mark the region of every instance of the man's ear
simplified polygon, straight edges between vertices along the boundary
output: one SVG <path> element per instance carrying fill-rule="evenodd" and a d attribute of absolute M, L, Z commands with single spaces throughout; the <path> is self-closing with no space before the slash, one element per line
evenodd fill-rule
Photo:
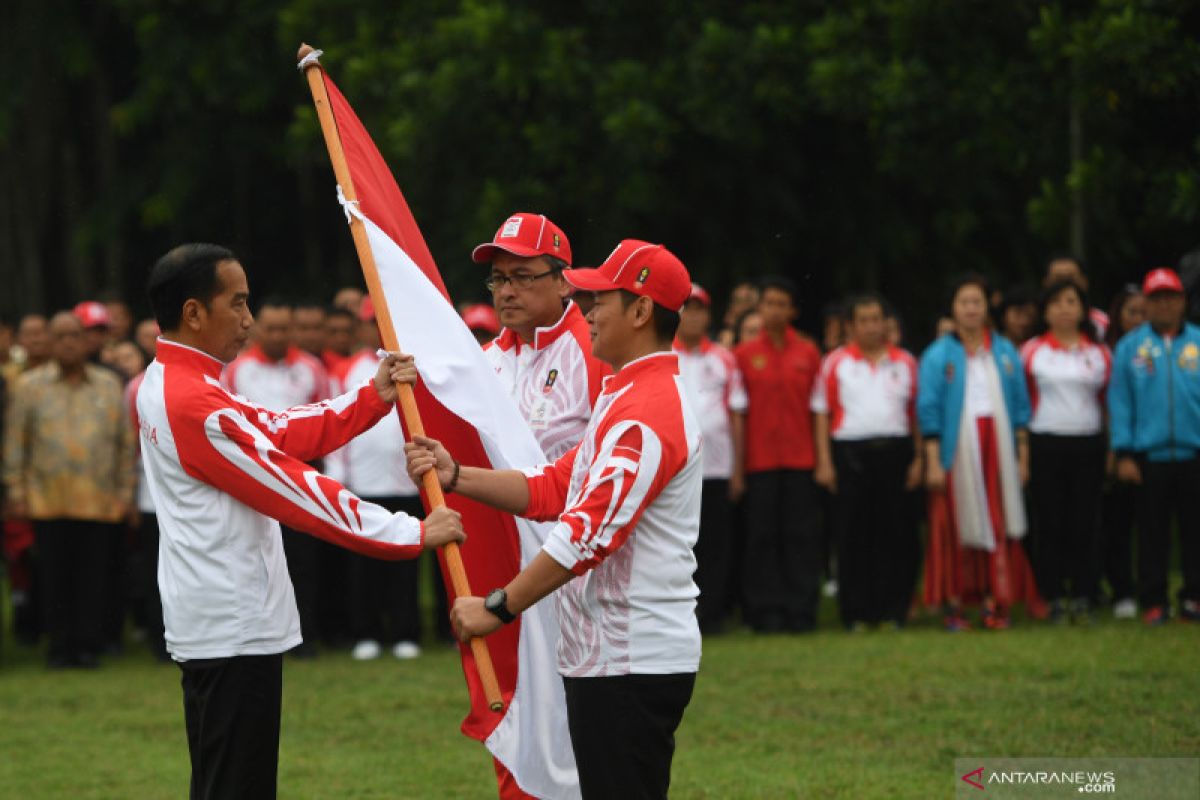
<path fill-rule="evenodd" d="M 641 328 L 652 323 L 653 317 L 653 302 L 649 297 L 643 296 L 639 296 L 633 304 L 634 313 L 634 317 L 633 321 L 636 328 Z"/>
<path fill-rule="evenodd" d="M 182 310 L 181 319 L 181 324 L 194 332 L 199 332 L 202 325 L 202 320 L 203 304 L 195 298 L 190 298 L 185 303 Z"/>
<path fill-rule="evenodd" d="M 565 278 L 561 270 L 553 278 L 558 284 L 558 292 L 561 299 L 566 300 L 573 294 L 573 288 L 571 285 Z"/>

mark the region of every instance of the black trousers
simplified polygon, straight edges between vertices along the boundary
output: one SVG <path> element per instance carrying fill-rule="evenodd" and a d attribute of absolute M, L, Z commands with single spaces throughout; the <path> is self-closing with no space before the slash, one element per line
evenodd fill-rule
<path fill-rule="evenodd" d="M 185 661 L 180 663 L 186 726 L 191 767 L 190 799 L 195 800 L 227 800 L 231 798 L 274 798 L 276 791 L 282 688 L 282 654 Z"/>
<path fill-rule="evenodd" d="M 151 651 L 162 660 L 168 656 L 165 648 L 163 615 L 160 592 L 157 580 L 158 554 L 160 533 L 156 514 L 142 512 L 139 532 L 141 575 L 139 576 L 141 584 L 142 612 L 147 634 L 147 643 Z"/>
<path fill-rule="evenodd" d="M 905 480 L 913 455 L 913 442 L 908 436 L 857 441 L 834 441 L 833 456 L 837 477 L 837 491 L 834 500 L 839 607 L 843 623 L 893 621 L 902 624 L 906 619 L 912 588 L 909 564 L 914 546 L 911 527 L 907 523 Z"/>
<path fill-rule="evenodd" d="M 1092 599 L 1096 594 L 1099 576 L 1099 514 L 1104 477 L 1106 446 L 1103 436 L 1062 436 L 1035 434 L 1030 437 L 1030 481 L 1036 554 L 1033 565 L 1040 594 L 1049 602 L 1070 597 Z"/>
<path fill-rule="evenodd" d="M 815 626 L 822 570 L 818 498 L 811 470 L 775 470 L 752 473 L 747 476 L 747 530 L 743 580 L 747 620 L 756 630 L 770 630 L 786 627 L 793 630 L 812 630 Z"/>
<path fill-rule="evenodd" d="M 563 677 L 569 729 L 584 799 L 663 800 L 668 796 L 671 765 L 675 744 L 674 734 L 691 699 L 696 673 L 659 675 L 633 675 L 587 678 Z"/>
<path fill-rule="evenodd" d="M 725 479 L 704 479 L 702 486 L 702 500 L 699 535 L 694 551 L 697 562 L 695 580 L 700 591 L 697 613 L 701 629 L 705 631 L 719 629 L 725 615 L 727 604 L 727 589 L 731 567 L 730 556 L 732 536 L 732 507 L 729 497 L 729 482 Z"/>
<path fill-rule="evenodd" d="M 1140 461 L 1142 480 L 1137 503 L 1138 533 L 1138 585 L 1139 603 L 1144 608 L 1167 605 L 1171 519 L 1177 514 L 1184 582 L 1179 594 L 1179 600 L 1200 601 L 1200 457 L 1180 462 L 1160 462 Z"/>
<path fill-rule="evenodd" d="M 319 629 L 319 564 L 321 553 L 321 541 L 310 535 L 281 525 L 285 557 L 292 583 L 301 625 L 304 646 L 310 648 L 317 642 Z"/>
<path fill-rule="evenodd" d="M 110 572 L 109 560 L 112 550 L 112 524 L 64 519 L 33 521 L 45 629 L 49 640 L 48 660 L 60 664 L 70 664 L 87 657 L 96 657 L 105 646 Z"/>
<path fill-rule="evenodd" d="M 317 540 L 318 557 L 317 572 L 318 622 L 317 626 L 323 643 L 331 647 L 343 646 L 354 637 L 350 616 L 350 568 L 351 552 L 328 542 Z"/>
<path fill-rule="evenodd" d="M 418 595 L 419 563 L 417 559 L 405 561 L 385 561 L 350 553 L 350 609 L 351 625 L 355 639 L 373 639 L 379 641 L 420 641 L 421 631 Z M 392 497 L 364 498 L 393 512 L 403 512 L 419 518 L 424 515 L 419 497 Z"/>
<path fill-rule="evenodd" d="M 1102 530 L 1101 561 L 1113 601 L 1135 597 L 1135 587 L 1133 569 L 1133 536 L 1137 487 L 1114 480 L 1104 492 L 1102 503 Z"/>

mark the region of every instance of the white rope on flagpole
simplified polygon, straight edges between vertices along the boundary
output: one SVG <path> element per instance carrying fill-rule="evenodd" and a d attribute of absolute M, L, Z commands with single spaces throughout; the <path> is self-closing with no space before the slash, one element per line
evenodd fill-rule
<path fill-rule="evenodd" d="M 313 51 L 304 56 L 298 63 L 297 68 L 302 71 L 304 70 L 306 66 L 317 63 L 319 58 L 323 55 L 323 50 L 313 50 Z"/>
<path fill-rule="evenodd" d="M 359 207 L 359 201 L 355 200 L 351 201 L 347 199 L 340 184 L 338 184 L 336 189 L 338 202 L 341 205 L 346 217 L 347 224 L 351 223 L 353 217 L 365 223 L 365 219 Z"/>

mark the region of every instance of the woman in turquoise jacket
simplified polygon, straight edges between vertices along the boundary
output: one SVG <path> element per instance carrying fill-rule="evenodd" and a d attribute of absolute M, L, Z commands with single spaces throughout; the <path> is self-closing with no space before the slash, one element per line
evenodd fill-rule
<path fill-rule="evenodd" d="M 1019 354 L 1008 340 L 988 329 L 987 285 L 979 276 L 968 276 L 954 284 L 949 311 L 955 327 L 928 347 L 920 359 L 917 417 L 925 443 L 926 485 L 929 492 L 930 537 L 926 556 L 925 603 L 944 608 L 946 629 L 959 630 L 969 627 L 962 613 L 963 604 L 981 604 L 983 626 L 996 629 L 1008 628 L 1011 604 L 1022 600 L 1040 606 L 1029 565 L 1020 543 L 1027 529 L 1021 486 L 1028 480 L 1028 457 L 1025 427 L 1030 417 L 1030 405 Z"/>

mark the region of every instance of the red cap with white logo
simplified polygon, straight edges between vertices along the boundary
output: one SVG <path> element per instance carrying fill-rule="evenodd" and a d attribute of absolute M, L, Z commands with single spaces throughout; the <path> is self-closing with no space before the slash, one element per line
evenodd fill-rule
<path fill-rule="evenodd" d="M 563 274 L 567 281 L 578 289 L 597 292 L 623 289 L 638 295 L 650 297 L 655 303 L 671 311 L 680 311 L 691 295 L 692 285 L 689 273 L 683 263 L 662 245 L 639 240 L 627 239 L 622 241 L 600 267 L 593 269 L 574 269 Z"/>
<path fill-rule="evenodd" d="M 94 301 L 85 301 L 76 305 L 73 310 L 73 314 L 80 320 L 84 328 L 109 327 L 111 323 L 109 312 L 104 304 Z"/>
<path fill-rule="evenodd" d="M 509 217 L 500 227 L 490 243 L 482 243 L 472 251 L 472 260 L 481 264 L 491 263 L 499 250 L 523 258 L 531 258 L 544 255 L 558 258 L 570 265 L 572 260 L 570 245 L 565 233 L 544 215 L 522 212 L 518 212 Z"/>
<path fill-rule="evenodd" d="M 688 299 L 698 301 L 706 307 L 711 307 L 711 298 L 708 292 L 700 285 L 696 283 L 691 283 L 691 291 Z"/>
<path fill-rule="evenodd" d="M 1163 267 L 1152 270 L 1145 277 L 1142 288 L 1143 294 L 1148 295 L 1157 292 L 1169 292 L 1184 293 L 1184 287 L 1179 276 L 1173 269 Z"/>

